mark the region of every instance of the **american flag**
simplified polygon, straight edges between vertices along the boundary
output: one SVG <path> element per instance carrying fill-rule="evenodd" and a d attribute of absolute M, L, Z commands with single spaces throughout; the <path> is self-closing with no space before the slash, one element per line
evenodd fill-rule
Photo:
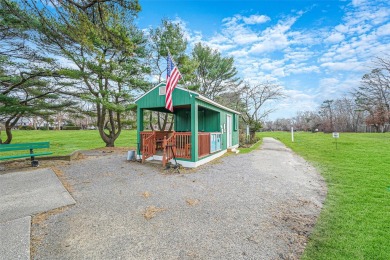
<path fill-rule="evenodd" d="M 167 61 L 167 77 L 166 82 L 167 80 L 166 87 L 166 97 L 165 99 L 166 103 L 166 107 L 169 111 L 173 112 L 173 110 L 172 93 L 178 82 L 181 77 L 181 75 L 178 69 L 175 65 L 170 55 L 171 54 L 168 54 Z"/>

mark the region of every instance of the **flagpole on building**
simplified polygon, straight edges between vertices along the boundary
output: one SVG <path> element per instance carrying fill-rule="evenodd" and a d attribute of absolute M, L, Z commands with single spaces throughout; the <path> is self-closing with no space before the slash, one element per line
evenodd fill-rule
<path fill-rule="evenodd" d="M 168 54 L 171 58 L 171 59 L 176 66 L 177 66 L 174 60 L 173 59 L 173 58 L 167 45 L 166 47 Z M 192 96 L 187 86 L 186 86 L 189 96 L 192 97 Z M 179 82 L 182 78 L 183 80 L 183 78 L 179 70 L 178 71 L 180 75 L 180 77 Z"/>

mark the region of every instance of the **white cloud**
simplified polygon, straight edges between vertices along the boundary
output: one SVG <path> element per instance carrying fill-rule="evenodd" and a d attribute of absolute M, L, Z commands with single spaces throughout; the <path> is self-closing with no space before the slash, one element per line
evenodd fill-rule
<path fill-rule="evenodd" d="M 264 30 L 259 38 L 260 42 L 253 45 L 250 52 L 258 54 L 260 53 L 276 51 L 277 50 L 281 50 L 289 46 L 290 42 L 289 41 L 287 32 L 288 32 L 297 19 L 297 17 L 290 17 L 290 18 L 278 22 L 278 24 L 273 27 L 268 28 Z"/>
<path fill-rule="evenodd" d="M 376 35 L 381 36 L 385 36 L 390 35 L 390 23 L 389 23 L 387 24 L 386 24 L 382 26 L 377 29 Z"/>
<path fill-rule="evenodd" d="M 362 75 L 370 69 L 370 62 L 374 57 L 388 52 L 390 45 L 389 39 L 390 31 L 390 6 L 383 4 L 374 4 L 369 1 L 355 1 L 350 4 L 345 3 L 343 18 L 333 27 L 322 27 L 318 25 L 303 29 L 296 26 L 298 19 L 310 12 L 292 12 L 296 16 L 285 16 L 280 20 L 264 15 L 236 15 L 223 19 L 221 31 L 206 39 L 200 32 L 193 32 L 186 30 L 190 42 L 201 41 L 218 50 L 225 56 L 233 56 L 238 70 L 242 79 L 252 84 L 267 81 L 283 84 L 290 88 L 286 91 L 289 98 L 280 103 L 281 110 L 275 114 L 279 116 L 285 114 L 292 117 L 297 111 L 314 110 L 324 99 L 335 99 L 358 86 Z"/>
<path fill-rule="evenodd" d="M 261 24 L 271 20 L 270 17 L 269 17 L 265 15 L 252 15 L 248 17 L 242 17 L 242 20 L 247 24 Z"/>
<path fill-rule="evenodd" d="M 356 7 L 360 6 L 366 2 L 365 0 L 352 0 L 352 5 Z"/>
<path fill-rule="evenodd" d="M 337 43 L 343 41 L 345 39 L 344 35 L 338 32 L 335 32 L 330 35 L 329 36 L 329 37 L 325 39 L 325 42 L 332 43 Z"/>
<path fill-rule="evenodd" d="M 320 65 L 321 67 L 329 69 L 333 71 L 344 71 L 349 72 L 353 71 L 358 72 L 363 72 L 367 70 L 367 67 L 362 64 L 361 62 L 353 61 L 346 61 L 344 62 L 330 62 L 324 63 Z"/>

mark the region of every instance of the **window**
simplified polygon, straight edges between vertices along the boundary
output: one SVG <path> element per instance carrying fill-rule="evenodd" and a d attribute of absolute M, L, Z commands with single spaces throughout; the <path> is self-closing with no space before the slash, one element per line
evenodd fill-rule
<path fill-rule="evenodd" d="M 163 87 L 159 87 L 159 95 L 165 95 L 166 93 L 166 91 L 165 86 L 161 86 Z"/>
<path fill-rule="evenodd" d="M 234 122 L 234 131 L 237 131 L 238 130 L 238 126 L 239 116 L 240 115 L 234 114 L 234 120 L 233 118 Z"/>

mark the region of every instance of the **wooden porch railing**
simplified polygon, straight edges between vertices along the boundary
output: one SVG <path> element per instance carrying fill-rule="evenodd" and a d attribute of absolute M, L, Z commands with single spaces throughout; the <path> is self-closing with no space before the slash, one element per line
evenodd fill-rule
<path fill-rule="evenodd" d="M 155 132 L 141 132 L 142 148 L 142 163 L 148 158 L 154 155 L 156 151 L 156 136 Z"/>
<path fill-rule="evenodd" d="M 163 156 L 162 161 L 164 168 L 166 164 L 166 163 L 174 157 L 173 155 L 175 154 L 176 156 L 176 137 L 174 132 L 169 138 L 164 137 L 162 145 L 163 149 Z"/>
<path fill-rule="evenodd" d="M 176 157 L 179 158 L 183 158 L 190 159 L 191 157 L 191 132 L 177 132 L 175 133 L 176 139 Z"/>
<path fill-rule="evenodd" d="M 176 158 L 191 159 L 191 132 L 183 132 L 151 131 L 145 131 L 141 133 L 141 140 L 142 162 L 155 154 L 157 149 L 163 149 L 163 166 L 165 166 L 167 162 L 173 158 L 172 150 L 174 152 Z M 198 156 L 202 157 L 210 154 L 210 133 L 203 133 L 199 132 L 198 135 Z"/>
<path fill-rule="evenodd" d="M 198 133 L 198 156 L 200 157 L 205 156 L 209 154 L 210 154 L 210 133 Z"/>

